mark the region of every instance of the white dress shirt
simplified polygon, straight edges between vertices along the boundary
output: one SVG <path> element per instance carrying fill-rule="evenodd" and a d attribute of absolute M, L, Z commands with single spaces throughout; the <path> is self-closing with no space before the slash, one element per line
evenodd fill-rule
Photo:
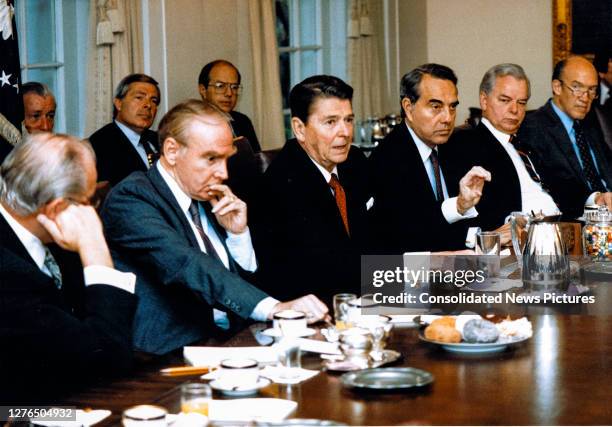
<path fill-rule="evenodd" d="M 122 123 L 114 119 L 114 122 L 120 129 L 128 139 L 135 149 L 147 168 L 149 168 L 149 163 L 148 159 L 147 154 L 144 148 L 140 143 L 140 139 L 141 135 L 137 133 Z"/>
<path fill-rule="evenodd" d="M 125 273 L 105 266 L 97 265 L 84 266 L 84 281 L 86 286 L 97 284 L 102 284 L 117 287 L 133 294 L 135 289 L 135 284 L 136 276 L 132 273 Z M 39 269 L 51 278 L 51 274 L 44 264 L 46 248 L 42 241 L 23 226 L 0 204 L 0 215 L 2 215 L 25 248 Z"/>
<path fill-rule="evenodd" d="M 482 118 L 482 122 L 506 151 L 510 158 L 514 166 L 518 176 L 521 190 L 522 212 L 537 212 L 541 211 L 546 215 L 554 215 L 559 213 L 557 206 L 549 193 L 543 190 L 541 184 L 534 181 L 529 174 L 521 157 L 515 148 L 510 142 L 510 135 L 500 131 L 493 126 L 487 118 Z"/>
<path fill-rule="evenodd" d="M 228 231 L 225 242 L 232 257 L 244 270 L 252 272 L 257 269 L 256 257 L 248 227 L 242 234 L 235 234 Z M 167 184 L 184 214 L 195 236 L 201 251 L 206 253 L 204 243 L 188 211 L 192 201 L 191 197 L 182 190 L 171 175 L 166 171 L 161 162 L 157 162 L 157 167 L 163 179 Z M 209 220 L 206 214 L 200 205 L 200 218 L 203 230 L 210 240 L 225 267 L 229 270 L 229 256 L 224 246 Z M 271 297 L 267 297 L 257 304 L 250 316 L 253 320 L 266 321 L 269 313 L 279 301 Z M 215 323 L 222 328 L 229 328 L 229 322 L 226 313 L 213 308 Z"/>
<path fill-rule="evenodd" d="M 599 99 L 600 105 L 604 105 L 607 100 L 610 96 L 610 89 L 607 84 L 602 81 L 600 83 L 600 94 Z"/>
<path fill-rule="evenodd" d="M 440 175 L 444 199 L 441 209 L 444 217 L 449 224 L 452 224 L 460 220 L 477 217 L 478 213 L 474 206 L 469 209 L 462 215 L 457 211 L 457 197 L 449 198 L 447 189 L 442 169 L 440 166 Z M 433 165 L 430 158 L 433 149 L 423 142 L 410 127 L 406 124 L 409 132 L 417 148 L 426 170 L 434 193 L 436 186 Z"/>
<path fill-rule="evenodd" d="M 334 173 L 339 180 L 339 175 L 338 173 L 337 166 L 334 166 L 332 172 L 327 171 L 326 169 L 309 156 L 310 159 L 320 172 L 323 176 L 328 185 L 331 179 L 332 175 Z M 331 186 L 329 186 L 332 195 L 334 195 L 334 192 Z"/>

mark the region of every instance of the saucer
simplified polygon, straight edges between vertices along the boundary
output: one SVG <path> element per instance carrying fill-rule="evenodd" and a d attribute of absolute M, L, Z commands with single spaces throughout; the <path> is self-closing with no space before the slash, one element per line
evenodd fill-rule
<path fill-rule="evenodd" d="M 236 386 L 232 387 L 225 384 L 219 379 L 212 380 L 209 384 L 211 388 L 225 395 L 230 396 L 246 396 L 254 394 L 259 390 L 269 385 L 272 382 L 268 379 L 260 376 L 257 383 L 254 387 L 250 386 Z"/>
<path fill-rule="evenodd" d="M 266 336 L 275 338 L 279 338 L 282 336 L 281 332 L 277 329 L 273 328 L 269 328 L 261 332 L 261 334 Z M 294 335 L 297 337 L 306 337 L 314 335 L 316 332 L 316 330 L 311 328 L 307 328 Z"/>

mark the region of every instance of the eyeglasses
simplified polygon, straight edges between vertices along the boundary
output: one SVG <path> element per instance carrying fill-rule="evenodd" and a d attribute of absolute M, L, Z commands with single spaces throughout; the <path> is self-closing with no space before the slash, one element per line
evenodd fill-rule
<path fill-rule="evenodd" d="M 235 83 L 230 83 L 219 81 L 215 81 L 210 83 L 213 87 L 216 94 L 221 94 L 226 93 L 228 87 L 229 87 L 232 93 L 239 94 L 242 88 L 243 87 L 239 84 Z"/>
<path fill-rule="evenodd" d="M 571 86 L 564 82 L 563 80 L 559 79 L 559 81 L 569 89 L 575 97 L 579 98 L 588 93 L 588 97 L 592 99 L 597 99 L 598 97 L 597 91 L 597 87 L 592 87 L 586 88 L 583 86 L 578 84 L 574 84 Z"/>

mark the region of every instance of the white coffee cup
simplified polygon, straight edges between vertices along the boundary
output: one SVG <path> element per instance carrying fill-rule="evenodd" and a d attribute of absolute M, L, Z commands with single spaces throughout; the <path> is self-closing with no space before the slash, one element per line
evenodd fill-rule
<path fill-rule="evenodd" d="M 307 328 L 307 322 L 305 313 L 297 310 L 283 310 L 274 314 L 273 319 L 273 325 L 280 335 L 285 336 L 298 336 L 304 333 Z"/>
<path fill-rule="evenodd" d="M 224 387 L 235 388 L 237 387 L 247 389 L 255 388 L 259 379 L 259 368 L 257 360 L 246 358 L 233 358 L 220 361 L 219 381 Z"/>

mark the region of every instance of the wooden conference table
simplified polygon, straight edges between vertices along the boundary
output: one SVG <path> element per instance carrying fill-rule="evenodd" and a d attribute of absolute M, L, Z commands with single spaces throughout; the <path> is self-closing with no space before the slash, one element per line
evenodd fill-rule
<path fill-rule="evenodd" d="M 301 384 L 292 386 L 269 385 L 260 392 L 259 397 L 278 397 L 294 400 L 299 404 L 293 417 L 327 419 L 355 425 L 612 425 L 612 315 L 556 314 L 530 316 L 534 332 L 534 337 L 511 350 L 488 356 L 469 356 L 452 354 L 418 339 L 418 328 L 401 326 L 394 329 L 388 348 L 400 351 L 404 358 L 394 366 L 408 366 L 427 370 L 435 376 L 434 384 L 419 390 L 387 393 L 357 391 L 345 388 L 341 383 L 339 375 L 323 372 Z M 53 403 L 112 410 L 113 414 L 99 425 L 115 425 L 120 423 L 121 413 L 125 408 L 138 404 L 151 403 L 164 406 L 171 412 L 179 412 L 179 386 L 182 382 L 197 380 L 198 376 L 186 377 L 163 377 L 158 372 L 159 368 L 183 364 L 181 352 L 163 358 L 142 362 L 132 377 L 95 385 Z M 227 341 L 205 344 L 210 345 L 242 346 L 256 344 L 250 327 Z M 599 290 L 597 305 L 612 307 L 612 290 L 609 283 L 602 283 Z M 319 357 L 308 353 L 303 358 L 304 367 L 317 369 L 321 366 Z"/>

